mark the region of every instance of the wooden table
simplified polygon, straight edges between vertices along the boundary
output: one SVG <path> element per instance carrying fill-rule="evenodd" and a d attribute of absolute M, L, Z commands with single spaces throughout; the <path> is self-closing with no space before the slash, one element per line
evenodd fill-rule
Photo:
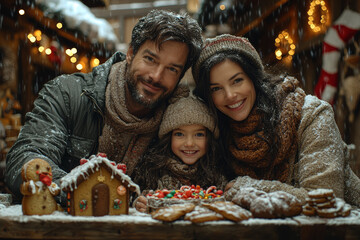
<path fill-rule="evenodd" d="M 95 217 L 79 217 L 69 216 L 61 212 L 57 212 L 51 215 L 43 216 L 23 216 L 21 210 L 21 205 L 15 205 L 5 208 L 0 208 L 0 239 L 104 239 L 218 239 L 222 240 L 229 239 L 264 239 L 268 240 L 273 239 L 314 239 L 318 240 L 325 239 L 360 239 L 360 209 L 353 210 L 350 216 L 345 218 L 327 219 L 316 217 L 309 217 L 302 215 L 293 218 L 268 220 L 266 219 L 251 219 L 239 223 L 235 223 L 228 221 L 221 221 L 198 224 L 193 224 L 187 221 L 181 220 L 170 223 L 165 223 L 152 219 L 150 215 L 138 213 L 135 209 L 130 209 L 130 215 Z"/>

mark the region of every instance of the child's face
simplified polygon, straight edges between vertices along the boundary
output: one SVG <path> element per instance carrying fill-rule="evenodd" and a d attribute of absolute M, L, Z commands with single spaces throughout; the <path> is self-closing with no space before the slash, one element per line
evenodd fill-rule
<path fill-rule="evenodd" d="M 205 155 L 207 148 L 206 128 L 201 125 L 194 124 L 192 125 L 186 125 L 172 131 L 171 148 L 174 154 L 178 157 L 186 164 L 191 165 L 197 162 L 201 157 Z"/>

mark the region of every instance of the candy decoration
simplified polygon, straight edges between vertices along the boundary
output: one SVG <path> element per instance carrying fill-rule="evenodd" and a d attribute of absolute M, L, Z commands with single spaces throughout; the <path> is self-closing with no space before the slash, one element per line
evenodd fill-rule
<path fill-rule="evenodd" d="M 100 157 L 107 158 L 107 155 L 104 153 L 99 152 L 96 156 Z"/>
<path fill-rule="evenodd" d="M 180 199 L 205 199 L 221 197 L 223 193 L 223 191 L 221 190 L 217 190 L 215 186 L 212 186 L 205 191 L 198 184 L 196 187 L 194 185 L 190 186 L 183 186 L 178 190 L 171 190 L 171 191 L 167 189 L 160 190 L 156 190 L 155 193 L 151 192 L 146 195 L 146 197 L 151 198 L 158 198 L 171 199 L 175 198 Z"/>
<path fill-rule="evenodd" d="M 71 195 L 69 191 L 67 194 L 67 212 L 70 213 L 71 209 L 70 210 L 71 206 Z"/>
<path fill-rule="evenodd" d="M 216 190 L 216 187 L 215 186 L 211 186 L 206 190 L 206 194 L 208 194 L 214 190 Z"/>
<path fill-rule="evenodd" d="M 88 207 L 87 204 L 87 200 L 81 200 L 79 204 L 80 210 L 81 212 L 85 211 Z"/>
<path fill-rule="evenodd" d="M 121 185 L 117 187 L 117 194 L 121 196 L 125 195 L 127 190 L 126 189 L 123 185 Z"/>
<path fill-rule="evenodd" d="M 44 184 L 48 186 L 50 186 L 52 181 L 52 179 L 51 174 L 46 173 L 45 175 L 45 173 L 41 173 L 39 176 L 39 180 Z"/>
<path fill-rule="evenodd" d="M 338 87 L 338 62 L 341 56 L 340 51 L 345 46 L 346 42 L 350 40 L 360 29 L 360 14 L 349 9 L 345 9 L 338 19 L 335 21 L 333 26 L 329 29 L 324 38 L 323 49 L 323 54 L 322 59 L 323 61 L 322 68 L 319 79 L 315 87 L 314 92 L 316 96 L 320 99 L 324 100 L 332 104 L 334 103 L 334 97 Z"/>
<path fill-rule="evenodd" d="M 121 170 L 125 175 L 126 173 L 127 168 L 125 164 L 123 164 L 119 163 L 118 165 L 117 163 L 117 169 Z"/>
<path fill-rule="evenodd" d="M 120 209 L 122 202 L 120 199 L 115 199 L 114 202 L 113 208 L 116 209 Z"/>
<path fill-rule="evenodd" d="M 80 160 L 80 165 L 82 165 L 87 162 L 88 162 L 88 160 L 83 158 L 81 159 Z"/>
<path fill-rule="evenodd" d="M 98 181 L 100 182 L 104 182 L 105 180 L 105 176 L 101 175 L 100 174 L 97 178 Z"/>

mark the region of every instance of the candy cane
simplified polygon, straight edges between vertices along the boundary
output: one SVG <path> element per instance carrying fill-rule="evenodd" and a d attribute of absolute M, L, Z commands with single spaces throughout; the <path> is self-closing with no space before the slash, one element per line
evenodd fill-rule
<path fill-rule="evenodd" d="M 217 189 L 216 188 L 215 186 L 211 186 L 206 190 L 206 194 L 208 194 L 212 191 Z"/>
<path fill-rule="evenodd" d="M 330 103 L 333 104 L 334 100 L 335 93 L 337 92 L 338 82 L 338 63 L 341 55 L 340 52 L 344 47 L 347 42 L 360 30 L 360 14 L 349 9 L 345 9 L 338 19 L 335 21 L 333 26 L 329 29 L 324 38 L 323 46 L 322 67 L 321 73 L 318 81 L 315 87 L 314 92 L 317 97 Z"/>

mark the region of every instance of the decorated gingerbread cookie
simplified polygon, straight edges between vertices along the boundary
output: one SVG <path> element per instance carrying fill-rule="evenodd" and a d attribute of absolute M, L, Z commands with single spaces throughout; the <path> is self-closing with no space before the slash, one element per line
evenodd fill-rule
<path fill-rule="evenodd" d="M 58 210 L 58 206 L 54 198 L 54 197 L 60 193 L 60 189 L 56 183 L 52 182 L 52 175 L 51 168 L 48 162 L 44 160 L 36 158 L 28 162 L 23 166 L 21 174 L 23 182 L 20 188 L 21 193 L 24 195 L 22 201 L 22 209 L 24 215 L 43 215 L 50 214 L 57 210 Z"/>

